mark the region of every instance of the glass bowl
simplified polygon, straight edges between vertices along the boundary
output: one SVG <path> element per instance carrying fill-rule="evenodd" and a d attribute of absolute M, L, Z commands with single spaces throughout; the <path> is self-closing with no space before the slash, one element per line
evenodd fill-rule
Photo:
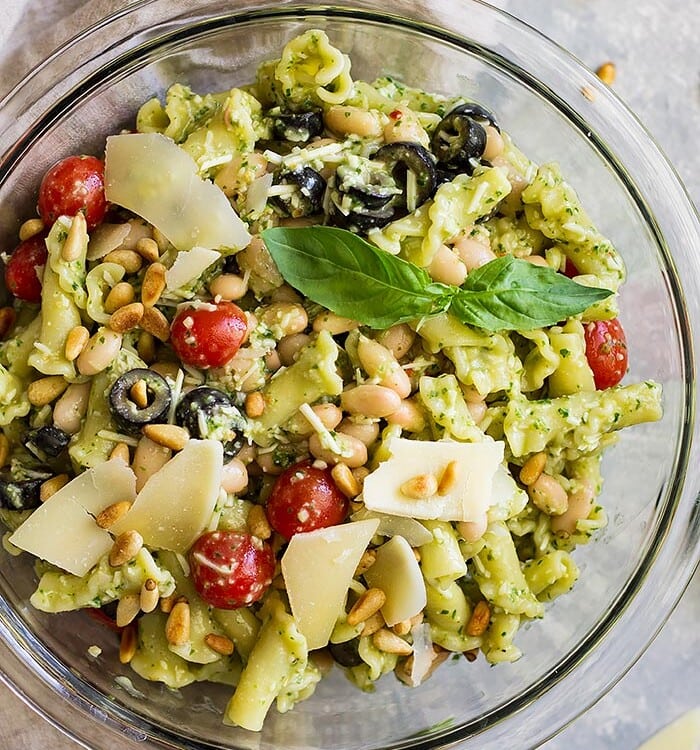
<path fill-rule="evenodd" d="M 517 663 L 493 667 L 460 659 L 448 663 L 419 689 L 409 690 L 390 678 L 381 681 L 374 695 L 355 691 L 338 672 L 322 682 L 314 696 L 284 716 L 272 711 L 261 735 L 220 724 L 228 692 L 225 688 L 193 686 L 176 693 L 144 681 L 119 664 L 114 637 L 80 613 L 46 616 L 27 605 L 35 580 L 30 556 L 15 558 L 2 551 L 0 566 L 0 649 L 4 679 L 32 706 L 73 738 L 94 750 L 146 747 L 263 749 L 268 748 L 404 748 L 536 746 L 585 710 L 624 674 L 658 631 L 679 598 L 697 562 L 700 535 L 698 426 L 694 422 L 700 293 L 700 233 L 697 216 L 675 174 L 644 129 L 607 88 L 562 49 L 504 13 L 472 0 L 426 4 L 397 0 L 359 0 L 331 5 L 293 3 L 152 1 L 133 3 L 73 39 L 25 78 L 0 105 L 4 128 L 0 138 L 0 237 L 4 247 L 13 247 L 20 223 L 27 218 L 43 171 L 64 154 L 102 150 L 105 136 L 131 124 L 137 105 L 179 80 L 202 92 L 250 82 L 259 61 L 276 56 L 289 38 L 312 26 L 325 29 L 335 44 L 351 55 L 355 78 L 392 73 L 411 85 L 469 96 L 491 107 L 519 146 L 535 161 L 558 160 L 596 222 L 621 250 L 630 274 L 620 302 L 630 350 L 630 381 L 651 378 L 663 382 L 665 416 L 660 423 L 635 427 L 605 456 L 603 501 L 610 524 L 594 543 L 575 552 L 583 574 L 571 593 L 548 606 L 545 620 L 524 628 L 516 640 L 524 655 Z M 98 659 L 87 654 L 91 644 L 103 649 Z"/>

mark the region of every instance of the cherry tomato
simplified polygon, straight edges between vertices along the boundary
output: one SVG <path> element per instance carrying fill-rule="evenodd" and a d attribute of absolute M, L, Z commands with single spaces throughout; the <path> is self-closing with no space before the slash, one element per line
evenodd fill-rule
<path fill-rule="evenodd" d="M 235 609 L 248 606 L 261 599 L 271 584 L 275 567 L 275 557 L 270 545 L 247 533 L 234 531 L 214 531 L 203 534 L 193 545 L 189 554 L 192 580 L 196 589 L 204 601 L 212 606 L 223 609 Z"/>
<path fill-rule="evenodd" d="M 567 257 L 564 271 L 564 275 L 569 278 L 573 278 L 581 274 L 580 272 L 573 262 Z"/>
<path fill-rule="evenodd" d="M 185 308 L 178 313 L 171 324 L 171 342 L 179 358 L 186 364 L 200 368 L 219 367 L 227 363 L 238 351 L 245 337 L 247 330 L 247 320 L 243 311 L 236 305 L 230 302 L 219 303 Z"/>
<path fill-rule="evenodd" d="M 45 175 L 39 188 L 38 209 L 39 213 L 46 226 L 50 227 L 60 215 L 75 216 L 80 210 L 84 212 L 88 230 L 92 229 L 103 220 L 107 206 L 104 189 L 104 165 L 102 161 L 92 156 L 69 156 L 52 166 Z"/>
<path fill-rule="evenodd" d="M 40 277 L 47 260 L 47 251 L 44 235 L 37 235 L 20 243 L 9 258 L 5 270 L 5 280 L 7 289 L 16 297 L 28 302 L 37 303 L 41 301 L 42 284 Z"/>
<path fill-rule="evenodd" d="M 619 321 L 616 317 L 615 319 L 592 322 L 585 324 L 586 357 L 593 372 L 596 389 L 605 389 L 618 384 L 626 373 L 628 362 L 628 357 L 625 333 Z"/>
<path fill-rule="evenodd" d="M 266 513 L 271 527 L 285 538 L 290 539 L 294 534 L 339 524 L 345 519 L 348 509 L 348 500 L 338 488 L 332 477 L 330 469 L 315 468 L 310 461 L 304 461 L 288 468 L 276 480 L 267 502 Z"/>

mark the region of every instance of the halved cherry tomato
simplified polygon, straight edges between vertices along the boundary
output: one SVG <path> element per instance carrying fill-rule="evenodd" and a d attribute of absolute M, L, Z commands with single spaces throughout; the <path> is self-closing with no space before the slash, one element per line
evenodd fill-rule
<path fill-rule="evenodd" d="M 309 460 L 296 464 L 285 470 L 276 480 L 266 506 L 266 514 L 271 527 L 288 540 L 295 534 L 339 524 L 345 519 L 348 511 L 348 500 L 338 488 L 333 479 L 330 468 L 323 469 L 314 467 Z"/>
<path fill-rule="evenodd" d="M 197 591 L 205 602 L 212 606 L 223 609 L 235 609 L 248 606 L 261 599 L 271 584 L 275 567 L 274 554 L 269 544 L 247 533 L 234 531 L 214 531 L 203 534 L 193 545 L 189 554 L 192 580 Z"/>
<path fill-rule="evenodd" d="M 9 258 L 5 270 L 5 280 L 7 289 L 16 297 L 28 302 L 37 303 L 41 301 L 42 282 L 40 278 L 47 260 L 47 251 L 44 235 L 37 235 L 20 243 Z"/>
<path fill-rule="evenodd" d="M 610 320 L 604 320 L 587 323 L 584 327 L 587 359 L 593 373 L 596 388 L 601 390 L 618 384 L 626 372 L 628 364 L 628 356 L 625 333 L 619 321 L 617 318 Z"/>
<path fill-rule="evenodd" d="M 569 278 L 573 278 L 581 274 L 580 272 L 573 262 L 567 257 L 563 274 Z"/>
<path fill-rule="evenodd" d="M 227 363 L 237 352 L 245 338 L 247 330 L 247 320 L 243 311 L 236 305 L 230 302 L 220 302 L 216 304 L 207 304 L 183 308 L 175 317 L 171 325 L 171 343 L 181 361 L 186 364 L 200 368 L 220 367 Z"/>
<path fill-rule="evenodd" d="M 94 156 L 70 156 L 53 165 L 45 175 L 39 188 L 38 209 L 39 213 L 46 226 L 50 227 L 60 215 L 74 216 L 81 211 L 85 214 L 88 231 L 103 221 L 107 205 L 104 189 L 104 163 Z"/>

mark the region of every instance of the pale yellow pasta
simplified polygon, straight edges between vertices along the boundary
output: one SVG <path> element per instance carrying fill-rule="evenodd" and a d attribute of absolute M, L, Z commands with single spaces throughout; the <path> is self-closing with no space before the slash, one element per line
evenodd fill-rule
<path fill-rule="evenodd" d="M 460 441 L 477 442 L 483 440 L 484 436 L 481 430 L 477 427 L 464 399 L 455 376 L 450 374 L 435 377 L 421 376 L 419 383 L 419 397 L 435 424 L 439 425 L 444 431 L 443 437 L 452 437 Z"/>
<path fill-rule="evenodd" d="M 124 267 L 118 264 L 109 262 L 102 262 L 89 271 L 86 277 L 87 299 L 86 308 L 88 316 L 93 320 L 101 324 L 107 324 L 110 319 L 110 314 L 106 312 L 104 302 L 107 295 L 114 286 L 123 279 L 125 272 Z"/>
<path fill-rule="evenodd" d="M 487 661 L 491 664 L 517 661 L 521 655 L 521 651 L 514 645 L 513 641 L 520 626 L 521 617 L 517 614 L 510 614 L 499 610 L 492 612 L 490 624 L 484 636 L 482 647 Z"/>
<path fill-rule="evenodd" d="M 551 346 L 559 359 L 558 366 L 549 376 L 548 385 L 548 393 L 550 397 L 555 397 L 585 391 L 592 392 L 596 390 L 592 371 L 587 361 L 583 325 L 577 320 L 571 319 L 563 326 L 558 326 L 550 329 L 548 334 Z"/>
<path fill-rule="evenodd" d="M 545 330 L 521 331 L 520 336 L 531 341 L 534 345 L 523 360 L 523 370 L 521 378 L 521 392 L 526 393 L 538 390 L 543 387 L 544 383 L 557 369 L 561 362 L 560 355 L 554 348 Z"/>
<path fill-rule="evenodd" d="M 88 243 L 88 237 L 86 232 L 79 239 L 79 254 L 71 260 L 66 260 L 63 256 L 63 250 L 69 232 L 73 224 L 73 219 L 67 216 L 60 216 L 52 227 L 46 239 L 46 244 L 48 252 L 48 263 L 58 278 L 58 282 L 63 292 L 71 296 L 76 305 L 81 309 L 85 309 L 87 302 L 87 295 L 85 289 L 86 267 L 86 259 Z"/>
<path fill-rule="evenodd" d="M 433 535 L 433 540 L 427 544 L 420 547 L 422 573 L 426 580 L 442 587 L 466 574 L 467 570 L 465 562 L 460 550 L 456 531 L 450 523 L 443 521 L 427 520 L 422 522 Z"/>
<path fill-rule="evenodd" d="M 539 557 L 527 561 L 523 567 L 523 572 L 529 587 L 540 601 L 550 601 L 558 596 L 567 592 L 571 589 L 579 576 L 578 568 L 568 552 L 561 550 L 546 553 Z"/>
<path fill-rule="evenodd" d="M 226 636 L 232 640 L 235 646 L 235 651 L 240 655 L 242 659 L 247 660 L 257 640 L 261 624 L 250 608 L 241 608 L 228 610 L 212 608 L 212 618 L 218 625 Z"/>

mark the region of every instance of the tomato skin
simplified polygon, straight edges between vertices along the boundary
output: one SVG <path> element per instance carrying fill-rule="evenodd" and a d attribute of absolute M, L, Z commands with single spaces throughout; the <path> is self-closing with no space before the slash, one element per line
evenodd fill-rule
<path fill-rule="evenodd" d="M 214 304 L 208 304 L 201 307 L 188 307 L 179 311 L 171 325 L 171 343 L 181 361 L 186 364 L 200 368 L 220 367 L 227 363 L 238 351 L 245 338 L 247 331 L 247 319 L 243 311 L 232 302 L 221 302 Z"/>
<path fill-rule="evenodd" d="M 5 281 L 7 289 L 16 297 L 27 302 L 37 303 L 41 301 L 42 283 L 37 272 L 41 267 L 46 265 L 48 253 L 43 235 L 35 235 L 19 244 L 8 260 L 5 270 Z"/>
<path fill-rule="evenodd" d="M 210 605 L 222 609 L 236 609 L 248 606 L 262 598 L 271 584 L 275 568 L 275 557 L 270 545 L 247 533 L 234 531 L 214 531 L 203 534 L 190 549 L 189 558 L 193 583 L 201 598 Z"/>
<path fill-rule="evenodd" d="M 625 375 L 628 364 L 628 355 L 625 335 L 620 320 L 616 319 L 597 321 L 584 324 L 584 329 L 586 348 L 586 356 L 590 367 L 593 372 L 596 388 L 600 390 L 617 385 Z"/>
<path fill-rule="evenodd" d="M 349 501 L 338 488 L 333 479 L 329 468 L 323 469 L 314 467 L 310 461 L 304 461 L 287 468 L 277 479 L 266 504 L 266 514 L 271 527 L 286 539 L 290 539 L 294 534 L 335 525 L 342 523 L 348 512 Z"/>
<path fill-rule="evenodd" d="M 49 228 L 60 215 L 73 216 L 82 211 L 85 216 L 88 230 L 95 228 L 104 218 L 107 206 L 104 189 L 104 163 L 94 156 L 69 156 L 53 165 L 47 172 L 41 182 L 37 207 L 44 224 Z"/>

